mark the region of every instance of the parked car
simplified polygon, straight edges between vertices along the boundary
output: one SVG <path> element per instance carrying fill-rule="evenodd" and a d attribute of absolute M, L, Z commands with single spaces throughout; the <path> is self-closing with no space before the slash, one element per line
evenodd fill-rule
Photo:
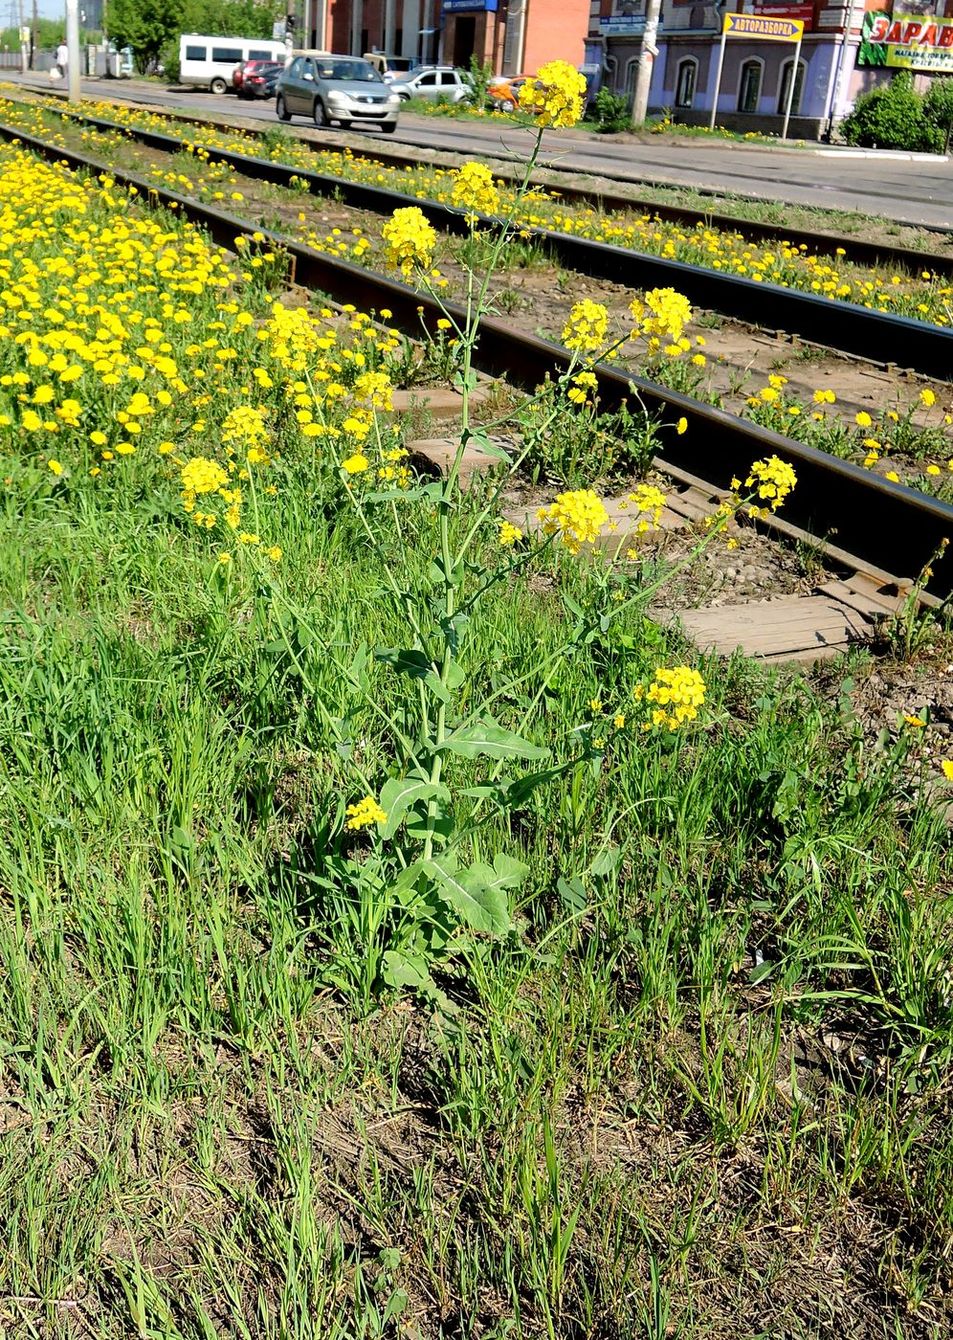
<path fill-rule="evenodd" d="M 285 68 L 283 62 L 275 61 L 247 61 L 236 71 L 235 82 L 235 90 L 239 98 L 250 99 L 275 97 L 277 80 Z"/>
<path fill-rule="evenodd" d="M 488 98 L 493 109 L 506 112 L 511 112 L 517 109 L 519 90 L 531 76 L 520 74 L 513 76 L 499 76 L 489 81 L 488 89 Z"/>
<path fill-rule="evenodd" d="M 252 60 L 276 61 L 285 59 L 285 43 L 264 39 L 228 38 L 190 34 L 184 34 L 180 40 L 180 84 L 206 86 L 214 93 L 221 94 L 234 87 L 233 78 L 236 65 Z"/>
<path fill-rule="evenodd" d="M 311 116 L 315 125 L 321 127 L 335 121 L 345 130 L 353 124 L 378 126 L 387 134 L 396 129 L 400 99 L 367 61 L 358 58 L 333 56 L 296 56 L 278 78 L 276 85 L 276 114 L 281 121 L 289 121 L 294 114 Z"/>
<path fill-rule="evenodd" d="M 427 66 L 408 74 L 395 77 L 389 86 L 405 101 L 415 97 L 436 101 L 442 98 L 453 103 L 464 101 L 471 96 L 471 88 L 467 72 L 450 66 Z"/>
<path fill-rule="evenodd" d="M 374 67 L 386 82 L 391 82 L 394 78 L 411 73 L 420 67 L 421 62 L 415 57 L 399 56 L 382 53 L 364 53 L 363 58 Z"/>

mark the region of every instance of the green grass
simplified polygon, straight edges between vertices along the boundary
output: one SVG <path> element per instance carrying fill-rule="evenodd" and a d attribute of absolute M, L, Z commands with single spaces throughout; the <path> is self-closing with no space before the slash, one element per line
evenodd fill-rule
<path fill-rule="evenodd" d="M 407 618 L 389 575 L 426 605 L 439 524 L 424 503 L 401 508 L 402 537 L 376 553 L 329 484 L 324 465 L 289 439 L 266 524 L 285 552 L 275 571 L 249 559 L 216 566 L 214 542 L 184 520 L 174 486 L 142 445 L 134 472 L 105 487 L 77 468 L 64 484 L 0 489 L 0 1219 L 0 1325 L 14 1337 L 330 1340 L 334 1337 L 693 1337 L 942 1337 L 950 1332 L 948 1280 L 953 1198 L 950 833 L 923 788 L 908 734 L 877 740 L 852 715 L 846 665 L 823 695 L 795 673 L 701 659 L 634 609 L 590 629 L 564 664 L 547 668 L 545 654 L 600 597 L 600 567 L 555 561 L 492 588 L 467 630 L 459 658 L 476 697 L 500 693 L 496 715 L 513 725 L 538 701 L 529 733 L 562 749 L 602 699 L 607 745 L 480 832 L 483 857 L 505 850 L 530 867 L 506 938 L 471 937 L 442 970 L 446 1007 L 383 990 L 369 968 L 375 939 L 328 871 L 364 848 L 340 829 L 354 760 L 376 777 L 392 762 L 378 709 L 412 713 L 404 682 L 371 659 L 367 699 L 336 668 L 361 648 L 402 646 Z M 686 659 L 703 669 L 710 693 L 697 727 L 676 738 L 641 732 L 633 686 L 657 665 Z M 451 519 L 454 537 L 466 531 L 486 494 L 476 485 Z M 201 339 L 213 302 L 200 297 L 182 342 Z M 479 779 L 474 763 L 458 762 L 455 786 Z"/>

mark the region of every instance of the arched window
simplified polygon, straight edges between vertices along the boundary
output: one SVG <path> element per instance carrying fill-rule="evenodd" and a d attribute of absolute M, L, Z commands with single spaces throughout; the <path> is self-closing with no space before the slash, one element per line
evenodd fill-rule
<path fill-rule="evenodd" d="M 790 59 L 782 67 L 777 112 L 781 115 L 785 114 L 794 62 Z M 806 69 L 805 62 L 798 61 L 791 106 L 791 116 L 797 116 L 800 112 Z"/>
<path fill-rule="evenodd" d="M 611 55 L 605 57 L 605 71 L 604 80 L 606 87 L 618 88 L 618 61 L 616 57 Z"/>
<path fill-rule="evenodd" d="M 757 113 L 760 95 L 762 78 L 762 62 L 757 59 L 748 59 L 741 67 L 741 73 L 737 108 L 740 113 Z"/>
<path fill-rule="evenodd" d="M 625 76 L 625 94 L 631 98 L 634 96 L 635 86 L 639 62 L 639 58 L 631 58 L 627 61 Z"/>
<path fill-rule="evenodd" d="M 697 61 L 693 58 L 688 58 L 678 62 L 675 92 L 675 104 L 676 108 L 690 109 L 693 105 L 697 79 Z"/>

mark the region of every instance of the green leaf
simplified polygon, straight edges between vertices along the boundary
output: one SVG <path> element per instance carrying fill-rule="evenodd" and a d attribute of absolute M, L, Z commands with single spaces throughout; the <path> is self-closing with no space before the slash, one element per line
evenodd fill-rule
<path fill-rule="evenodd" d="M 424 869 L 431 878 L 441 898 L 455 910 L 463 923 L 473 930 L 494 935 L 502 935 L 511 925 L 505 889 L 508 878 L 499 876 L 486 865 L 458 870 L 451 858 L 439 857 L 424 862 Z"/>
<path fill-rule="evenodd" d="M 424 652 L 418 649 L 385 648 L 377 648 L 374 653 L 375 659 L 389 665 L 398 673 L 406 674 L 413 678 L 425 678 L 433 672 L 433 665 Z"/>
<path fill-rule="evenodd" d="M 492 721 L 477 721 L 461 727 L 444 740 L 440 750 L 468 758 L 483 756 L 499 759 L 540 759 L 548 755 L 549 750 L 535 745 Z"/>
<path fill-rule="evenodd" d="M 385 951 L 382 957 L 381 977 L 386 984 L 397 989 L 409 989 L 427 992 L 432 985 L 431 979 L 426 960 L 423 955 L 410 953 L 400 950 Z"/>
<path fill-rule="evenodd" d="M 450 800 L 450 795 L 447 789 L 441 785 L 417 778 L 391 778 L 383 786 L 380 798 L 380 805 L 387 815 L 387 822 L 379 828 L 379 836 L 387 840 L 394 836 L 407 810 L 418 802 L 437 797 L 443 800 Z"/>

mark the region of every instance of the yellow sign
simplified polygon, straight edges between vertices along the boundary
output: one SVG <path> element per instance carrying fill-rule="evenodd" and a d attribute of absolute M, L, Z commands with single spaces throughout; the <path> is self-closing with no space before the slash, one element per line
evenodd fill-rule
<path fill-rule="evenodd" d="M 803 34 L 804 20 L 750 14 L 726 13 L 724 17 L 723 33 L 727 36 L 733 36 L 754 39 L 790 42 L 799 41 Z"/>

